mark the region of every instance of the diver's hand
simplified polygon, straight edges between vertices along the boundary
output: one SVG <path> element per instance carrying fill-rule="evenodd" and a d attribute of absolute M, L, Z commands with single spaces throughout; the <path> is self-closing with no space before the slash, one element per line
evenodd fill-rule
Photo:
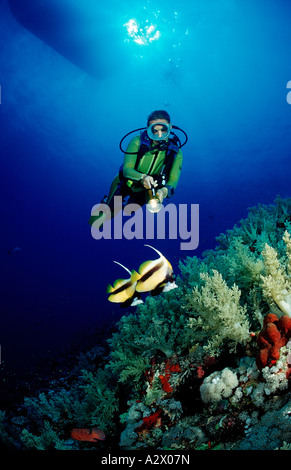
<path fill-rule="evenodd" d="M 165 187 L 158 189 L 156 193 L 157 196 L 160 202 L 162 203 L 165 197 L 167 197 L 168 191 L 169 190 Z"/>
<path fill-rule="evenodd" d="M 152 176 L 148 175 L 144 175 L 142 179 L 142 183 L 145 189 L 150 189 L 152 187 L 156 187 L 157 185 L 157 181 L 154 180 Z"/>

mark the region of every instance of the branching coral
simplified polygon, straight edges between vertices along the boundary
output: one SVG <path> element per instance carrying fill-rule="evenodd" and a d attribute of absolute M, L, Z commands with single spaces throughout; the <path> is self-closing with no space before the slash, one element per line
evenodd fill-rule
<path fill-rule="evenodd" d="M 270 244 L 272 246 L 276 246 L 280 240 L 284 230 L 291 231 L 291 198 L 287 198 L 283 199 L 278 195 L 275 200 L 275 204 L 266 205 L 264 204 L 259 204 L 248 209 L 248 217 L 243 219 L 230 230 L 228 230 L 217 237 L 219 244 L 216 250 L 227 250 L 234 240 L 240 237 L 244 244 L 254 250 L 260 253 L 266 243 Z"/>
<path fill-rule="evenodd" d="M 109 342 L 112 350 L 108 367 L 119 375 L 119 381 L 124 382 L 131 381 L 138 382 L 149 367 L 150 363 L 150 359 L 158 354 L 168 358 L 172 357 L 174 353 L 180 353 L 186 346 L 183 340 L 187 322 L 187 315 L 185 311 L 180 309 L 180 305 L 175 299 L 175 294 L 171 292 L 166 297 L 154 298 L 147 298 L 145 304 L 140 306 L 136 314 L 122 317 L 118 325 L 119 331 L 113 335 Z"/>
<path fill-rule="evenodd" d="M 79 377 L 70 382 L 70 386 L 64 386 L 63 382 L 61 387 L 41 393 L 37 396 L 25 398 L 23 406 L 26 410 L 25 422 L 29 424 L 26 429 L 21 429 L 20 437 L 22 448 L 27 449 L 34 449 L 45 450 L 50 448 L 59 449 L 79 449 L 79 444 L 70 439 L 70 430 L 76 427 L 93 427 L 98 426 L 104 431 L 110 433 L 114 432 L 114 417 L 119 407 L 116 389 L 117 384 L 111 372 L 101 368 L 95 372 L 83 370 Z"/>
<path fill-rule="evenodd" d="M 117 387 L 110 371 L 100 369 L 95 373 L 88 371 L 83 371 L 82 377 L 83 381 L 81 385 L 85 393 L 82 403 L 83 419 L 83 426 L 85 419 L 90 428 L 91 427 L 97 426 L 104 431 L 112 431 L 114 424 L 114 417 L 119 408 L 119 400 L 117 397 Z"/>
<path fill-rule="evenodd" d="M 88 448 L 85 442 L 80 443 L 70 438 L 70 429 L 100 427 L 108 437 L 106 445 L 119 442 L 120 447 L 132 448 L 164 446 L 185 449 L 215 448 L 216 444 L 230 448 L 275 448 L 290 440 L 290 405 L 281 415 L 278 410 L 287 404 L 291 364 L 290 339 L 291 299 L 291 200 L 277 197 L 274 205 L 260 205 L 250 209 L 247 218 L 217 238 L 219 244 L 215 249 L 203 253 L 201 259 L 188 257 L 180 262 L 179 289 L 156 297 L 148 296 L 144 304 L 138 307 L 134 313 L 124 315 L 116 325 L 116 331 L 108 341 L 110 348 L 109 356 L 96 349 L 81 357 L 78 363 L 63 380 L 54 382 L 54 388 L 24 400 L 21 411 L 25 415 L 16 417 L 9 430 L 9 419 L 0 412 L 1 430 L 0 439 L 8 441 L 10 433 L 14 438 L 16 428 L 20 444 L 25 449 L 69 449 Z M 280 317 L 259 336 L 266 361 L 257 366 L 258 345 L 256 341 L 259 326 L 271 308 Z M 233 441 L 238 439 L 244 439 L 237 446 Z"/>
<path fill-rule="evenodd" d="M 42 450 L 46 450 L 50 448 L 53 448 L 57 450 L 61 450 L 72 449 L 72 446 L 66 444 L 60 437 L 58 432 L 53 428 L 52 424 L 46 421 L 42 425 L 41 434 L 37 435 L 25 429 L 22 432 L 21 439 L 26 449 Z M 74 448 L 77 449 L 77 447 Z"/>
<path fill-rule="evenodd" d="M 211 355 L 218 355 L 222 346 L 227 342 L 231 350 L 235 350 L 238 343 L 244 344 L 250 339 L 249 324 L 246 314 L 246 308 L 240 305 L 240 291 L 235 284 L 230 289 L 220 274 L 215 269 L 212 276 L 205 274 L 200 274 L 205 283 L 201 288 L 195 287 L 192 292 L 188 297 L 188 308 L 194 313 L 195 317 L 189 320 L 189 324 L 190 328 L 199 328 L 203 330 L 209 339 L 207 344 L 204 348 L 205 352 Z"/>
<path fill-rule="evenodd" d="M 262 286 L 263 294 L 271 309 L 275 310 L 276 313 L 291 316 L 291 244 L 290 235 L 286 230 L 283 237 L 283 239 L 286 245 L 286 252 L 287 258 L 285 267 L 278 259 L 278 255 L 275 249 L 266 244 L 263 254 L 264 257 L 266 276 L 261 276 L 262 280 Z"/>
<path fill-rule="evenodd" d="M 241 237 L 235 237 L 229 247 L 227 253 L 223 254 L 222 258 L 224 261 L 224 267 L 223 272 L 225 280 L 227 281 L 229 285 L 235 283 L 241 289 L 247 291 L 259 285 L 260 281 L 260 276 L 263 272 L 264 266 L 263 260 L 258 255 L 255 251 L 250 249 L 251 246 L 245 245 Z"/>
<path fill-rule="evenodd" d="M 234 450 L 252 450 L 256 449 L 269 451 L 274 450 L 279 448 L 284 449 L 288 449 L 287 443 L 291 441 L 291 400 L 289 395 L 289 401 L 281 406 L 277 406 L 280 400 L 276 400 L 270 408 L 258 419 L 254 422 L 254 426 L 251 426 L 250 431 L 244 438 L 233 447 Z"/>

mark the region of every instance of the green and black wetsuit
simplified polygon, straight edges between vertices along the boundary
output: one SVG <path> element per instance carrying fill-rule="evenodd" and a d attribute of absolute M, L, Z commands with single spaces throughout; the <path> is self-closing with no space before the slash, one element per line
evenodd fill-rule
<path fill-rule="evenodd" d="M 110 208 L 112 212 L 112 216 L 117 215 L 113 213 L 114 196 L 122 196 L 126 200 L 126 204 L 135 203 L 141 206 L 146 203 L 146 193 L 141 181 L 145 174 L 151 176 L 158 178 L 166 164 L 166 150 L 158 150 L 157 148 L 151 149 L 156 146 L 152 140 L 149 148 L 139 160 L 137 156 L 141 141 L 141 136 L 135 136 L 130 142 L 126 150 L 122 170 L 114 179 L 111 185 L 106 203 Z M 168 172 L 164 186 L 168 189 L 168 193 L 167 198 L 172 196 L 178 183 L 182 167 L 183 158 L 181 149 L 179 149 L 174 158 L 171 167 Z M 92 214 L 89 223 L 92 224 L 98 217 Z"/>

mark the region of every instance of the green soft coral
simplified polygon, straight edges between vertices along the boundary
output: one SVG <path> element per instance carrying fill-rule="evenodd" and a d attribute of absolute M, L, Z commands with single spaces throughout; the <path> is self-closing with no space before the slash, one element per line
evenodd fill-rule
<path fill-rule="evenodd" d="M 106 433 L 115 433 L 115 426 L 114 419 L 119 407 L 119 401 L 117 397 L 117 386 L 116 381 L 111 372 L 101 368 L 94 373 L 92 371 L 82 370 L 79 380 L 68 389 L 63 388 L 45 393 L 40 393 L 38 396 L 25 398 L 24 405 L 27 411 L 27 417 L 30 423 L 30 429 L 23 430 L 21 434 L 21 441 L 24 448 L 32 448 L 43 450 L 51 448 L 57 449 L 78 448 L 78 444 L 74 443 L 68 443 L 69 436 L 69 430 L 75 427 L 99 427 Z"/>
<path fill-rule="evenodd" d="M 271 309 L 275 310 L 275 313 L 291 316 L 291 244 L 290 235 L 286 230 L 283 237 L 286 247 L 286 262 L 284 266 L 279 260 L 277 251 L 272 247 L 266 244 L 263 252 L 266 275 L 261 277 L 263 294 Z"/>
<path fill-rule="evenodd" d="M 204 347 L 205 352 L 211 355 L 218 355 L 223 345 L 228 344 L 231 350 L 235 350 L 238 343 L 244 344 L 250 339 L 249 324 L 246 314 L 246 307 L 239 304 L 240 300 L 241 292 L 235 284 L 230 288 L 223 279 L 221 274 L 214 269 L 212 277 L 206 273 L 200 274 L 204 284 L 200 289 L 197 285 L 188 297 L 188 308 L 195 316 L 189 320 L 189 326 L 195 330 L 200 327 L 204 332 L 207 339 L 207 343 Z"/>
<path fill-rule="evenodd" d="M 266 205 L 262 203 L 248 209 L 248 215 L 246 219 L 242 219 L 239 223 L 235 224 L 233 228 L 219 235 L 216 239 L 219 244 L 215 251 L 227 250 L 232 242 L 239 237 L 246 246 L 250 247 L 260 254 L 267 242 L 271 246 L 278 246 L 280 242 L 284 230 L 291 231 L 291 198 L 282 198 L 278 195 L 274 204 Z"/>
<path fill-rule="evenodd" d="M 215 249 L 204 252 L 201 258 L 188 257 L 180 261 L 179 289 L 154 297 L 148 296 L 144 304 L 138 307 L 134 314 L 126 314 L 117 325 L 117 330 L 109 341 L 111 348 L 109 357 L 96 348 L 83 356 L 65 380 L 55 381 L 54 389 L 30 398 L 26 398 L 21 408 L 26 414 L 10 425 L 5 414 L 0 412 L 0 438 L 7 445 L 14 446 L 16 428 L 23 448 L 34 449 L 78 449 L 81 444 L 69 438 L 72 427 L 100 427 L 107 435 L 115 438 L 119 430 L 118 412 L 124 411 L 124 399 L 133 397 L 140 410 L 152 407 L 157 404 L 164 409 L 170 410 L 160 377 L 165 375 L 165 366 L 173 356 L 181 368 L 181 372 L 171 376 L 171 385 L 177 387 L 183 413 L 190 411 L 189 398 L 193 392 L 193 377 L 204 371 L 200 370 L 206 356 L 235 351 L 238 345 L 245 346 L 250 338 L 250 330 L 255 331 L 270 310 L 291 315 L 291 198 L 285 199 L 278 197 L 274 204 L 257 206 L 250 209 L 248 217 L 217 238 L 219 244 Z M 91 448 L 91 444 L 81 443 L 82 448 Z M 148 435 L 149 441 L 153 438 L 154 428 Z M 176 444 L 176 436 L 170 442 Z M 10 433 L 13 438 L 9 444 Z"/>
<path fill-rule="evenodd" d="M 59 434 L 47 420 L 42 425 L 42 429 L 40 434 L 36 435 L 26 429 L 22 430 L 21 438 L 22 442 L 26 449 L 41 450 L 53 449 L 60 450 L 66 450 L 71 448 L 66 444 L 64 440 L 60 439 Z"/>
<path fill-rule="evenodd" d="M 82 373 L 82 379 L 83 381 L 81 387 L 85 393 L 84 399 L 82 404 L 83 422 L 89 427 L 100 427 L 105 433 L 114 431 L 114 422 L 115 416 L 119 408 L 119 404 L 117 384 L 110 371 L 101 369 L 96 372 L 85 370 Z"/>
<path fill-rule="evenodd" d="M 119 382 L 127 382 L 129 379 L 134 382 L 138 382 L 143 373 L 149 368 L 151 359 L 157 355 L 169 358 L 174 354 L 180 354 L 185 347 L 185 334 L 188 317 L 185 310 L 181 309 L 180 302 L 176 298 L 180 294 L 173 292 L 169 292 L 168 294 L 154 298 L 148 297 L 145 303 L 137 308 L 137 313 L 122 317 L 118 324 L 118 330 L 109 341 L 111 348 L 110 360 L 108 367 L 119 376 Z"/>

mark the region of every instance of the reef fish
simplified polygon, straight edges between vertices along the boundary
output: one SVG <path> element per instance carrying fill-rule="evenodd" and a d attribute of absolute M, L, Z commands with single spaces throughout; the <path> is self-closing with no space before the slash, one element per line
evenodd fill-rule
<path fill-rule="evenodd" d="M 157 252 L 160 255 L 159 259 L 146 261 L 140 265 L 139 269 L 139 273 L 140 277 L 137 283 L 136 288 L 136 292 L 151 292 L 152 295 L 154 295 L 171 290 L 178 287 L 174 281 L 173 268 L 169 262 L 158 250 L 153 247 L 149 245 L 144 245 L 151 248 Z"/>
<path fill-rule="evenodd" d="M 139 298 L 139 294 L 136 294 L 136 288 L 137 282 L 140 277 L 139 273 L 134 270 L 131 271 L 117 261 L 113 261 L 117 264 L 124 268 L 130 275 L 130 277 L 126 279 L 118 279 L 114 282 L 113 286 L 108 283 L 107 289 L 107 293 L 110 294 L 108 298 L 109 301 L 115 303 L 119 303 L 123 306 L 134 306 L 144 302 Z"/>
<path fill-rule="evenodd" d="M 100 429 L 98 428 L 88 429 L 84 428 L 86 429 L 72 429 L 71 434 L 71 436 L 73 439 L 81 441 L 96 442 L 100 440 L 105 440 L 106 436 L 104 432 Z"/>

